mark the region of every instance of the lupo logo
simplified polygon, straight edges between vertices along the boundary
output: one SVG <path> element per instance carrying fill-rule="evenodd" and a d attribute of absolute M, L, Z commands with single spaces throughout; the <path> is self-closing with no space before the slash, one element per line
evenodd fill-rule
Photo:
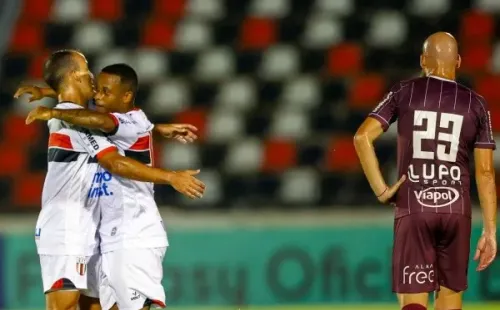
<path fill-rule="evenodd" d="M 435 273 L 432 264 L 428 265 L 416 265 L 411 271 L 409 266 L 405 266 L 403 269 L 403 284 L 417 284 L 434 283 L 434 278 Z"/>
<path fill-rule="evenodd" d="M 426 189 L 422 191 L 413 191 L 416 197 L 418 202 L 422 205 L 426 207 L 435 208 L 439 208 L 451 205 L 453 203 L 458 200 L 460 196 L 458 190 L 454 188 L 448 187 L 432 187 Z"/>
<path fill-rule="evenodd" d="M 93 178 L 91 187 L 88 194 L 88 198 L 97 198 L 103 196 L 112 196 L 113 192 L 109 191 L 109 188 L 107 183 L 112 180 L 112 174 L 106 171 L 102 172 L 99 172 L 95 173 Z"/>

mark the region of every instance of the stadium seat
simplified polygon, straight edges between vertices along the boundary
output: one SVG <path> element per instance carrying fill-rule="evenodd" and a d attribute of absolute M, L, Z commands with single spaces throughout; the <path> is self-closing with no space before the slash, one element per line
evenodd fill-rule
<path fill-rule="evenodd" d="M 500 81 L 500 75 L 496 75 L 492 76 L 491 75 L 478 79 L 475 88 L 477 92 L 483 96 L 489 105 L 498 106 L 500 107 L 500 87 L 499 89 Z"/>
<path fill-rule="evenodd" d="M 160 167 L 168 167 L 169 169 L 176 170 L 194 169 L 194 170 L 202 168 L 201 165 L 201 161 L 198 150 L 196 145 L 192 144 L 182 144 L 178 142 L 170 142 L 163 145 L 162 156 L 159 163 Z"/>
<path fill-rule="evenodd" d="M 104 1 L 100 0 L 90 0 L 90 14 L 93 19 L 109 21 L 117 21 L 123 17 L 123 0 L 108 0 Z"/>
<path fill-rule="evenodd" d="M 186 8 L 186 2 L 190 2 L 185 0 L 155 0 L 155 4 L 153 10 L 154 13 L 160 17 L 173 21 L 182 18 L 185 12 Z"/>
<path fill-rule="evenodd" d="M 465 46 L 461 53 L 462 59 L 462 63 L 461 67 L 464 72 L 472 74 L 478 74 L 482 72 L 488 72 L 489 68 L 492 49 L 489 44 L 476 44 L 478 45 Z"/>
<path fill-rule="evenodd" d="M 160 19 L 148 21 L 143 30 L 142 39 L 142 44 L 146 46 L 160 49 L 171 50 L 174 46 L 175 27 L 168 21 L 164 21 Z"/>
<path fill-rule="evenodd" d="M 357 74 L 362 68 L 363 63 L 362 52 L 361 48 L 357 45 L 352 43 L 343 43 L 338 45 L 331 48 L 328 54 L 328 70 L 331 75 L 336 76 L 347 76 Z"/>
<path fill-rule="evenodd" d="M 461 43 L 466 45 L 475 44 L 479 42 L 486 43 L 491 43 L 491 39 L 493 38 L 495 31 L 495 23 L 494 19 L 491 15 L 486 12 L 482 11 L 471 11 L 463 15 L 461 22 L 461 34 L 460 32 Z"/>
<path fill-rule="evenodd" d="M 40 208 L 41 204 L 41 197 L 43 185 L 45 178 L 45 173 L 30 173 L 18 176 L 15 180 L 13 190 L 13 203 L 21 207 L 28 208 Z"/>
<path fill-rule="evenodd" d="M 5 143 L 4 141 L 0 146 L 0 177 L 11 176 L 16 176 L 22 173 L 26 170 L 27 166 L 27 156 L 26 149 L 22 147 Z"/>
<path fill-rule="evenodd" d="M 35 141 L 38 141 L 41 135 L 40 134 L 42 130 L 42 124 L 44 123 L 36 122 L 26 126 L 25 121 L 25 116 L 20 116 L 12 115 L 5 118 L 2 125 L 2 129 L 3 142 L 14 147 L 26 147 Z"/>
<path fill-rule="evenodd" d="M 385 89 L 384 81 L 383 77 L 376 74 L 370 74 L 356 78 L 350 89 L 349 94 L 349 102 L 351 106 L 355 109 L 361 109 L 370 110 L 374 107 L 374 103 L 381 100 L 383 96 Z"/>
<path fill-rule="evenodd" d="M 320 180 L 316 171 L 310 168 L 300 168 L 287 171 L 281 175 L 281 185 L 279 191 L 280 200 L 287 204 L 291 204 L 301 206 L 315 204 L 320 197 Z"/>
<path fill-rule="evenodd" d="M 268 47 L 272 44 L 277 40 L 276 31 L 276 26 L 274 20 L 270 19 L 254 17 L 248 17 L 243 23 L 241 31 L 241 47 L 244 49 L 263 49 Z"/>
<path fill-rule="evenodd" d="M 87 20 L 90 13 L 90 7 L 87 1 L 73 0 L 55 0 L 52 6 L 51 19 L 55 21 L 63 23 L 67 23 L 83 21 Z"/>
<path fill-rule="evenodd" d="M 264 156 L 262 166 L 262 170 L 268 172 L 282 172 L 287 170 L 291 167 L 295 166 L 297 161 L 297 153 L 296 146 L 293 142 L 285 140 L 275 139 L 270 140 L 266 141 L 264 152 Z"/>
<path fill-rule="evenodd" d="M 352 136 L 345 137 L 339 136 L 332 139 L 329 145 L 328 150 L 326 156 L 326 169 L 332 171 L 347 172 L 351 172 L 355 171 L 359 169 L 359 162 L 354 147 L 353 143 Z"/>
<path fill-rule="evenodd" d="M 207 115 L 206 111 L 202 109 L 192 109 L 177 113 L 174 119 L 174 123 L 185 124 L 189 124 L 193 125 L 199 129 L 196 133 L 200 141 L 203 141 L 205 134 Z"/>
<path fill-rule="evenodd" d="M 230 146 L 224 163 L 226 172 L 227 171 L 234 174 L 249 173 L 253 173 L 259 170 L 264 157 L 263 148 L 261 141 L 255 138 L 246 138 L 244 139 L 240 139 Z"/>
<path fill-rule="evenodd" d="M 44 22 L 48 20 L 50 16 L 54 0 L 24 0 L 23 3 L 23 9 L 21 14 L 20 19 L 35 21 Z"/>
<path fill-rule="evenodd" d="M 222 18 L 225 14 L 225 7 L 222 0 L 190 0 L 187 4 L 185 10 L 186 10 L 185 14 L 192 17 L 197 18 L 208 20 L 216 20 Z"/>
<path fill-rule="evenodd" d="M 38 23 L 30 22 L 22 22 L 22 21 L 17 23 L 10 39 L 10 51 L 14 52 L 25 53 L 29 53 L 38 51 L 44 47 L 43 36 L 44 27 L 39 25 Z"/>

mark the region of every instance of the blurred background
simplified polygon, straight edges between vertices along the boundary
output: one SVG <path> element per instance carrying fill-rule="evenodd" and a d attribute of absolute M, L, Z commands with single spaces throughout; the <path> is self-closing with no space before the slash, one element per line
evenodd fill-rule
<path fill-rule="evenodd" d="M 0 101 L 3 111 L 0 121 L 0 309 L 42 309 L 44 305 L 39 268 L 32 233 L 40 204 L 40 196 L 46 170 L 47 132 L 45 123 L 24 125 L 25 116 L 32 107 L 25 98 L 12 100 L 16 88 L 23 83 L 42 85 L 42 64 L 52 51 L 66 47 L 82 50 L 95 74 L 106 65 L 122 62 L 132 65 L 139 74 L 140 88 L 136 102 L 155 123 L 190 123 L 198 127 L 200 140 L 188 146 L 155 138 L 156 164 L 171 169 L 201 168 L 200 178 L 208 185 L 202 200 L 188 201 L 166 186 L 156 186 L 156 198 L 168 228 L 171 245 L 165 260 L 165 285 L 169 307 L 228 309 L 398 309 L 390 289 L 392 210 L 377 203 L 358 165 L 352 141 L 354 131 L 393 83 L 420 75 L 419 56 L 423 40 L 434 31 L 448 31 L 457 37 L 463 61 L 458 80 L 482 94 L 490 104 L 493 130 L 500 133 L 500 0 L 61 0 L 0 0 Z M 478 275 L 471 264 L 470 287 L 466 295 L 471 309 L 491 309 L 500 298 L 500 264 Z M 389 183 L 396 177 L 396 134 L 394 125 L 377 144 L 377 155 Z M 475 223 L 474 244 L 482 226 Z M 53 100 L 44 100 L 35 104 L 54 105 Z M 475 220 L 480 220 L 479 207 L 475 207 Z M 471 188 L 477 205 L 475 186 Z"/>

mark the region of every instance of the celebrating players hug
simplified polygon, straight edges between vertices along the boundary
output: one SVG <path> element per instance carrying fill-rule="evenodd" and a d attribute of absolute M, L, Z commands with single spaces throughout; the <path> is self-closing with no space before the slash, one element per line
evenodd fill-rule
<path fill-rule="evenodd" d="M 165 308 L 165 294 L 161 283 L 163 275 L 162 263 L 168 244 L 165 228 L 154 199 L 153 183 L 169 184 L 181 193 L 193 199 L 202 197 L 206 186 L 195 177 L 197 170 L 169 171 L 153 167 L 153 146 L 152 135 L 153 129 L 166 137 L 174 138 L 184 143 L 196 140 L 195 127 L 188 125 L 153 125 L 141 109 L 135 108 L 134 101 L 139 81 L 134 70 L 125 64 L 116 64 L 104 68 L 97 78 L 97 94 L 94 90 L 93 78 L 83 54 L 70 50 L 54 52 L 45 64 L 44 78 L 50 88 L 42 89 L 31 86 L 21 87 L 14 95 L 31 94 L 31 102 L 45 96 L 57 97 L 59 104 L 53 109 L 38 106 L 27 117 L 27 124 L 37 120 L 48 121 L 50 135 L 49 142 L 48 171 L 43 190 L 42 207 L 37 223 L 36 243 L 40 259 L 47 309 L 114 309 L 128 310 L 149 309 L 152 305 Z M 87 102 L 95 98 L 96 111 L 87 110 Z"/>

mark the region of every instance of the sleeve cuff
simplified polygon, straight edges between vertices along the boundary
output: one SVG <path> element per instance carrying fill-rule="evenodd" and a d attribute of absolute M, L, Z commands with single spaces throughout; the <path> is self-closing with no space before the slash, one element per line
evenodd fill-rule
<path fill-rule="evenodd" d="M 116 134 L 119 128 L 119 125 L 120 123 L 118 119 L 113 113 L 109 113 L 109 115 L 112 119 L 115 125 L 115 129 L 112 131 L 108 133 L 106 134 L 110 136 L 111 136 Z"/>
<path fill-rule="evenodd" d="M 368 116 L 373 118 L 380 122 L 382 126 L 384 132 L 386 132 L 388 130 L 389 126 L 389 122 L 383 118 L 383 117 L 379 115 L 374 113 L 370 113 Z"/>
<path fill-rule="evenodd" d="M 496 148 L 496 144 L 492 142 L 476 142 L 474 146 L 475 148 L 486 149 L 490 149 L 495 150 Z"/>
<path fill-rule="evenodd" d="M 96 158 L 99 160 L 100 159 L 107 154 L 117 151 L 117 147 L 113 146 L 111 146 L 102 150 L 96 154 Z"/>

